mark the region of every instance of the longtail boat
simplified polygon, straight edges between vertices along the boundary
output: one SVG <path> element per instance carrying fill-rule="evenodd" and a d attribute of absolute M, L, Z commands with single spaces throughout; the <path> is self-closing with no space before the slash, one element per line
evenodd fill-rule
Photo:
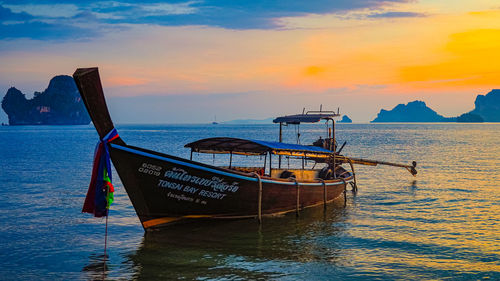
<path fill-rule="evenodd" d="M 82 98 L 100 138 L 103 151 L 109 155 L 144 229 L 148 231 L 160 228 L 173 223 L 185 222 L 203 219 L 231 219 L 256 218 L 259 222 L 265 217 L 294 212 L 298 214 L 301 209 L 321 205 L 325 205 L 344 193 L 349 183 L 356 189 L 356 182 L 353 164 L 374 165 L 382 164 L 403 167 L 415 175 L 415 162 L 411 165 L 397 164 L 371 160 L 350 158 L 340 154 L 343 146 L 339 149 L 336 143 L 334 118 L 340 116 L 337 111 L 313 111 L 275 118 L 274 122 L 280 124 L 279 142 L 248 139 L 221 137 L 203 139 L 184 145 L 191 150 L 190 160 L 126 144 L 117 133 L 109 114 L 97 68 L 78 68 L 73 75 Z M 325 120 L 328 128 L 326 137 L 318 139 L 313 145 L 290 144 L 282 142 L 282 127 L 292 124 L 313 123 Z M 230 154 L 229 165 L 222 167 L 193 161 L 193 153 Z M 256 167 L 241 167 L 232 163 L 233 154 L 264 157 L 263 165 Z M 302 160 L 302 169 L 285 168 L 282 160 L 292 158 Z M 99 173 L 99 177 L 111 177 L 109 159 L 107 171 Z M 272 155 L 279 157 L 277 167 L 272 167 Z M 312 168 L 304 167 L 306 162 L 315 164 Z M 350 171 L 342 166 L 348 164 Z"/>

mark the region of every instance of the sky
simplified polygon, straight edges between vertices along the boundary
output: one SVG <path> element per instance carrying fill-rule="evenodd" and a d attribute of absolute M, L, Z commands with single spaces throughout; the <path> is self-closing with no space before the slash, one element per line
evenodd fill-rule
<path fill-rule="evenodd" d="M 456 116 L 473 109 L 475 97 L 498 87 L 500 75 L 500 2 L 496 0 L 328 0 L 308 1 L 298 0 L 276 1 L 195 0 L 191 1 L 108 1 L 0 0 L 0 96 L 14 85 L 29 97 L 36 91 L 43 91 L 53 76 L 63 74 L 71 75 L 78 67 L 98 66 L 112 116 L 116 123 L 200 123 L 235 119 L 262 119 L 301 112 L 303 108 L 314 110 L 322 104 L 324 109 L 339 110 L 357 122 L 367 122 L 375 118 L 380 109 L 391 109 L 398 104 L 420 99 L 443 116 Z M 7 116 L 1 112 L 0 121 L 6 122 Z"/>

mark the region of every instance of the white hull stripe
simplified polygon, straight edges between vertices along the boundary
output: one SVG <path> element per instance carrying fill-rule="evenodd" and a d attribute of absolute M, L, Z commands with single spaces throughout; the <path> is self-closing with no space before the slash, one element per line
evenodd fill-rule
<path fill-rule="evenodd" d="M 209 172 L 244 180 L 257 182 L 259 180 L 254 177 L 249 177 L 219 170 L 202 166 L 173 159 L 156 155 L 149 153 L 118 145 L 114 144 L 110 144 L 112 148 L 120 149 L 121 150 L 140 155 L 172 163 L 189 167 L 196 169 L 203 170 Z M 277 181 L 266 179 L 262 179 L 262 183 L 269 183 L 287 185 L 295 186 L 295 182 L 287 182 Z M 322 186 L 322 183 L 303 183 L 299 182 L 300 186 Z M 326 183 L 327 186 L 338 185 L 343 184 L 343 181 L 338 181 L 340 182 Z M 347 182 L 352 182 L 352 179 L 344 181 Z"/>

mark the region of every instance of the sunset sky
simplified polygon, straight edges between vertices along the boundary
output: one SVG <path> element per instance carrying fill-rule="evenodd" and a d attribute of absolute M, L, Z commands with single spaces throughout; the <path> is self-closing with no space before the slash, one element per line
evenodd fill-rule
<path fill-rule="evenodd" d="M 381 108 L 392 109 L 395 105 L 419 99 L 444 116 L 456 116 L 472 109 L 475 96 L 500 87 L 500 2 L 496 0 L 414 0 L 264 1 L 131 1 L 102 1 L 0 0 L 0 96 L 4 95 L 9 87 L 14 86 L 29 96 L 46 88 L 51 77 L 61 74 L 71 75 L 77 67 L 98 66 L 114 120 L 118 123 L 187 123 L 212 121 L 215 114 L 220 121 L 244 118 L 262 119 L 279 115 L 297 113 L 304 108 L 317 109 L 321 103 L 325 109 L 339 109 L 357 122 L 371 121 Z M 6 123 L 7 117 L 2 111 L 0 120 Z"/>

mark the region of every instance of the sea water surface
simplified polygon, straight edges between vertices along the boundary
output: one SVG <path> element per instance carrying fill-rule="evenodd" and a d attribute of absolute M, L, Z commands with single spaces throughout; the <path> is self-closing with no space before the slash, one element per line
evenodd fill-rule
<path fill-rule="evenodd" d="M 200 280 L 500 280 L 500 124 L 451 124 L 338 124 L 337 130 L 338 143 L 348 142 L 342 152 L 349 156 L 408 163 L 413 160 L 418 162 L 418 174 L 415 178 L 402 168 L 356 166 L 358 193 L 348 192 L 346 206 L 343 197 L 324 208 L 305 209 L 298 218 L 293 214 L 275 218 L 265 218 L 261 226 L 254 220 L 209 222 L 170 227 L 160 232 L 145 234 L 118 177 L 114 172 L 115 198 L 109 217 L 107 253 L 110 257 L 105 267 L 102 262 L 104 246 L 105 220 L 80 213 L 89 182 L 94 148 L 98 136 L 92 126 L 3 126 L 0 131 L 0 280 L 96 280 L 100 279 L 147 280 L 171 279 Z M 272 125 L 118 125 L 117 130 L 126 143 L 188 158 L 190 151 L 182 146 L 187 143 L 204 137 L 225 136 L 277 141 L 278 128 Z M 320 126 L 301 126 L 301 143 L 311 143 L 326 127 Z M 228 156 L 194 155 L 194 159 L 227 166 Z M 247 163 L 261 163 L 263 159 L 239 156 L 232 160 Z M 288 139 L 295 143 L 294 127 L 288 127 L 285 132 Z"/>

